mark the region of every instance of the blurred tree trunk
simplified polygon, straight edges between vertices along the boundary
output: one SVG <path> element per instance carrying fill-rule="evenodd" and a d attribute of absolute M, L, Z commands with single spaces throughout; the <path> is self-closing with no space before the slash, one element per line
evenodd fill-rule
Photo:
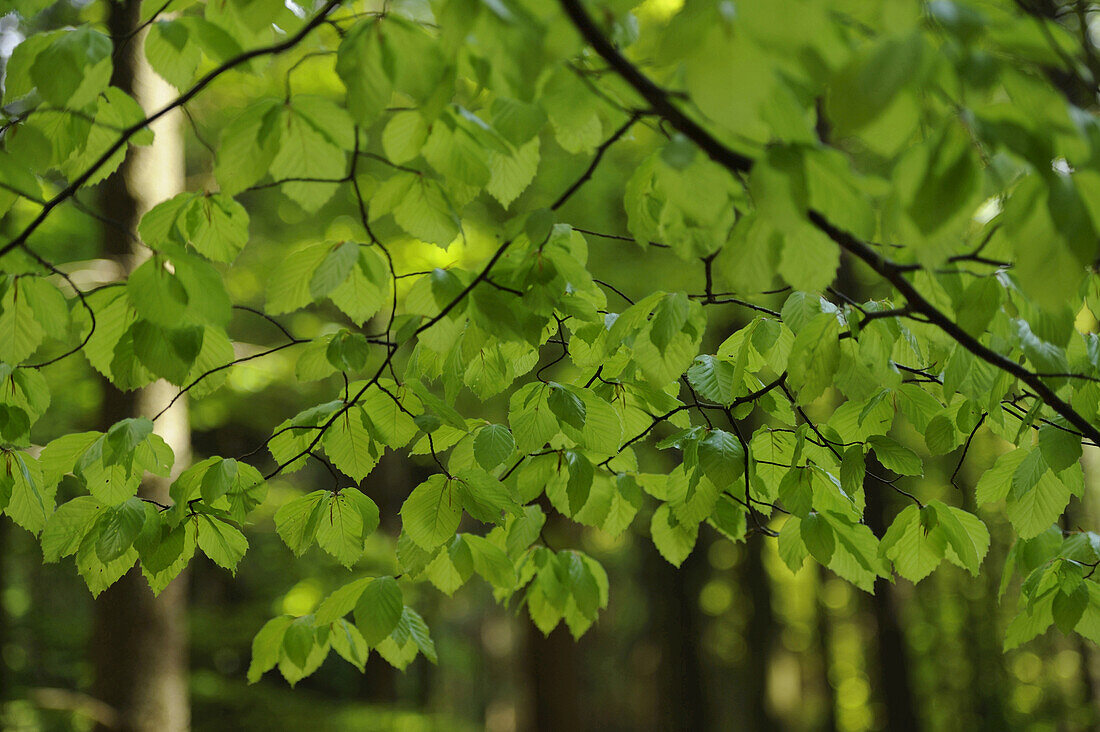
<path fill-rule="evenodd" d="M 747 648 L 745 669 L 747 702 L 746 729 L 762 732 L 777 729 L 778 725 L 771 712 L 768 697 L 768 679 L 770 664 L 777 628 L 773 612 L 771 581 L 763 561 L 763 542 L 775 540 L 755 531 L 748 536 L 745 547 L 744 583 L 747 587 L 752 605 L 751 614 L 745 631 Z"/>
<path fill-rule="evenodd" d="M 1072 499 L 1062 517 L 1062 527 L 1066 530 L 1078 530 L 1094 525 L 1088 510 L 1089 488 L 1092 484 L 1091 479 L 1097 471 L 1098 450 L 1086 449 L 1082 461 L 1085 478 L 1085 489 L 1080 500 Z M 1092 669 L 1093 645 L 1080 635 L 1075 634 L 1070 640 L 1079 657 L 1079 675 L 1082 688 L 1080 701 L 1090 712 L 1089 722 L 1094 725 L 1098 722 L 1098 716 L 1096 680 Z M 1076 704 L 1078 700 L 1071 700 L 1069 704 Z"/>
<path fill-rule="evenodd" d="M 993 565 L 994 558 L 1003 560 L 1009 548 L 996 541 L 996 536 L 991 534 L 992 541 L 980 574 L 974 581 L 984 585 L 980 597 L 967 601 L 967 616 L 970 632 L 963 633 L 968 649 L 972 679 L 971 705 L 975 718 L 980 720 L 980 729 L 992 731 L 1007 729 L 1009 723 L 1006 714 L 1007 690 L 1012 688 L 1013 681 L 1005 671 L 1005 654 L 1002 648 L 1001 630 L 989 619 L 996 618 L 999 611 L 997 596 L 1002 567 Z M 962 483 L 961 502 L 963 508 L 974 515 L 978 513 L 972 485 Z"/>
<path fill-rule="evenodd" d="M 824 732 L 834 732 L 838 729 L 837 723 L 836 694 L 830 679 L 832 665 L 833 649 L 832 626 L 829 615 L 829 611 L 823 600 L 823 591 L 824 583 L 827 578 L 827 571 L 823 566 L 817 565 L 817 577 L 815 611 L 817 622 L 818 651 L 821 668 L 822 687 L 824 696 L 824 707 L 820 729 Z"/>
<path fill-rule="evenodd" d="M 8 539 L 10 534 L 9 523 L 5 521 L 0 521 L 0 598 L 7 592 L 7 583 L 6 560 L 9 555 Z M 8 665 L 0 657 L 0 701 L 8 699 L 13 690 L 12 685 L 12 679 L 14 675 L 9 673 Z M 9 620 L 4 603 L 0 602 L 0 653 L 2 653 L 9 639 Z"/>
<path fill-rule="evenodd" d="M 655 705 L 661 716 L 655 720 L 655 727 L 662 730 L 705 730 L 710 728 L 712 720 L 706 693 L 706 673 L 703 668 L 700 649 L 701 625 L 699 615 L 698 598 L 707 573 L 706 543 L 701 540 L 678 570 L 661 557 L 657 551 L 647 546 L 647 598 L 651 614 L 649 633 L 651 642 L 659 649 L 658 684 L 659 699 Z"/>
<path fill-rule="evenodd" d="M 563 621 L 547 636 L 543 636 L 524 611 L 519 619 L 525 628 L 526 636 L 523 649 L 529 693 L 528 718 L 522 728 L 539 732 L 576 731 L 592 728 L 593 715 L 584 716 L 581 698 L 581 654 L 580 649 Z M 543 534 L 550 537 L 550 547 L 575 546 L 579 539 L 578 527 L 552 511 L 548 500 L 543 496 L 537 501 L 548 517 Z"/>
<path fill-rule="evenodd" d="M 170 584 L 156 599 L 136 567 L 96 600 L 91 648 L 94 671 L 93 694 L 115 710 L 121 730 L 172 732 L 190 728 L 186 626 L 186 572 Z M 183 189 L 184 165 L 179 112 L 172 112 L 153 125 L 156 138 L 152 146 L 131 149 L 121 168 L 103 184 L 103 205 L 108 215 L 124 224 L 131 236 L 113 229 L 105 231 L 105 254 L 118 262 L 123 273 L 131 271 L 144 257 L 135 239 L 137 224 L 144 212 Z M 165 105 L 176 92 L 152 72 L 143 56 L 144 32 L 132 36 L 140 24 L 140 0 L 109 1 L 108 25 L 117 50 L 111 83 L 132 95 L 148 113 Z M 170 400 L 177 389 L 161 380 L 133 394 L 122 394 L 104 381 L 103 428 L 124 417 L 153 414 Z M 175 453 L 173 477 L 188 464 L 191 451 L 187 403 L 182 398 L 157 421 L 156 429 Z M 171 479 L 153 478 L 142 483 L 140 494 L 166 502 Z"/>
<path fill-rule="evenodd" d="M 563 622 L 546 638 L 526 616 L 520 620 L 527 627 L 526 654 L 531 697 L 531 710 L 528 728 L 536 732 L 557 732 L 562 730 L 574 732 L 592 727 L 584 723 L 580 698 L 579 670 L 580 666 L 578 648 Z"/>
<path fill-rule="evenodd" d="M 362 486 L 363 491 L 375 501 L 379 508 L 382 522 L 381 530 L 388 530 L 395 534 L 400 531 L 399 512 L 405 498 L 421 480 L 426 479 L 427 475 L 420 475 L 423 471 L 405 456 L 389 451 L 380 461 Z M 365 670 L 360 679 L 359 687 L 362 699 L 378 703 L 398 703 L 398 672 L 376 653 L 371 653 L 368 658 Z"/>
<path fill-rule="evenodd" d="M 910 659 L 898 614 L 898 599 L 893 583 L 880 579 L 876 584 L 875 593 L 869 597 L 877 627 L 877 674 L 872 674 L 872 681 L 877 686 L 886 708 L 886 728 L 894 732 L 916 731 L 920 729 L 910 672 Z M 867 524 L 878 537 L 883 535 L 892 515 L 887 515 L 887 501 L 884 492 L 890 489 L 869 476 L 865 482 Z M 868 470 L 881 474 L 884 470 L 877 460 L 868 457 Z"/>

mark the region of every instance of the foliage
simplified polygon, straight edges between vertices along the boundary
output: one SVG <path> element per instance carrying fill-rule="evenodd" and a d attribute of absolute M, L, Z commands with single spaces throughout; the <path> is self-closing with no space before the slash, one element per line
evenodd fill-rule
<path fill-rule="evenodd" d="M 991 540 L 976 514 L 905 490 L 936 456 L 957 453 L 959 467 L 979 430 L 1001 437 L 1007 449 L 974 487 L 976 503 L 1000 505 L 1019 538 L 1006 560 L 1004 583 L 1023 577 L 1006 647 L 1020 645 L 1052 626 L 1100 641 L 1100 534 L 1059 525 L 1071 497 L 1083 495 L 1082 445 L 1100 441 L 1100 277 L 1093 271 L 1100 220 L 1100 130 L 1094 113 L 1097 60 L 1065 26 L 1003 0 L 920 3 L 875 2 L 607 3 L 596 21 L 578 0 L 461 0 L 369 6 L 332 0 L 298 17 L 280 2 L 172 3 L 146 10 L 145 58 L 181 95 L 148 118 L 125 92 L 109 85 L 114 43 L 95 23 L 29 36 L 6 65 L 0 209 L 12 212 L 0 255 L 0 509 L 40 541 L 46 562 L 70 556 L 95 595 L 136 564 L 159 592 L 199 551 L 231 573 L 246 554 L 245 528 L 272 478 L 320 461 L 336 481 L 279 507 L 275 529 L 295 556 L 315 545 L 350 569 L 381 522 L 367 479 L 387 449 L 431 456 L 438 470 L 404 499 L 393 575 L 352 579 L 309 616 L 276 616 L 255 635 L 250 681 L 276 666 L 292 684 L 314 671 L 331 650 L 361 669 L 372 649 L 396 667 L 437 655 L 424 618 L 405 602 L 405 587 L 425 580 L 448 595 L 478 574 L 499 601 L 520 604 L 543 633 L 563 623 L 579 638 L 609 602 L 607 574 L 584 552 L 546 545 L 543 524 L 561 517 L 617 535 L 645 514 L 656 551 L 677 566 L 692 552 L 703 523 L 736 542 L 752 531 L 774 536 L 784 562 L 795 570 L 810 558 L 869 593 L 878 579 L 921 581 L 945 561 L 978 575 Z M 300 381 L 328 380 L 331 399 L 286 419 L 259 448 L 237 458 L 210 456 L 179 473 L 166 506 L 138 492 L 144 475 L 170 475 L 174 459 L 149 415 L 34 445 L 36 423 L 65 384 L 50 381 L 50 366 L 78 355 L 122 390 L 164 379 L 199 398 L 239 361 L 226 327 L 239 310 L 274 315 L 335 307 L 346 327 L 308 339 L 292 336 L 262 354 L 295 347 Z M 150 123 L 227 74 L 266 76 L 272 57 L 330 55 L 343 86 L 329 97 L 293 93 L 291 65 L 279 90 L 258 95 L 220 134 L 208 187 L 172 197 L 145 214 L 137 231 L 152 255 L 122 283 L 85 291 L 67 274 L 65 252 L 41 235 L 43 222 L 120 166 L 127 147 L 151 142 Z M 226 282 L 249 239 L 248 191 L 274 187 L 309 215 L 341 197 L 356 209 L 355 237 L 315 241 L 281 258 L 271 275 L 262 312 L 232 300 Z M 625 236 L 643 257 L 665 248 L 698 273 L 696 291 L 650 291 L 635 302 L 589 270 L 589 248 Z M 626 139 L 635 142 L 635 173 L 617 184 L 629 234 L 588 231 L 570 212 L 611 147 Z M 399 253 L 415 243 L 488 251 L 469 265 L 402 273 Z M 888 489 L 912 500 L 880 537 L 864 522 L 865 492 Z M 843 293 L 855 270 L 875 278 L 878 297 L 861 303 Z M 731 334 L 713 313 L 725 308 L 752 315 Z M 671 471 L 647 469 L 651 447 L 676 456 Z M 84 494 L 56 506 L 60 481 L 77 481 Z M 17 0 L 18 13 L 33 19 L 42 3 Z M 274 462 L 265 473 L 251 463 L 265 447 Z"/>

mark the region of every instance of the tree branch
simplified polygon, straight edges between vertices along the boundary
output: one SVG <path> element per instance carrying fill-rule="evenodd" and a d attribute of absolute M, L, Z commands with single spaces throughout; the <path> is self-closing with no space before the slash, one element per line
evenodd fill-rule
<path fill-rule="evenodd" d="M 882 256 L 866 243 L 829 222 L 820 212 L 810 209 L 808 215 L 810 222 L 843 249 L 866 263 L 905 296 L 910 309 L 923 315 L 972 354 L 1019 379 L 1032 388 L 1041 400 L 1093 441 L 1100 440 L 1100 431 L 1045 384 L 1038 375 L 984 345 L 938 309 L 906 279 L 900 266 Z M 653 110 L 699 147 L 715 162 L 737 175 L 750 172 L 754 163 L 752 159 L 728 148 L 671 102 L 666 91 L 656 85 L 617 50 L 597 27 L 579 0 L 560 0 L 562 7 L 582 36 L 610 66 L 650 104 Z"/>

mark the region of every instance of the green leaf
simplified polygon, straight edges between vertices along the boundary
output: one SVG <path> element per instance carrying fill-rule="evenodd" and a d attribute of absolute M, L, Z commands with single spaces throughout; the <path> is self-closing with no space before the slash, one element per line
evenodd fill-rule
<path fill-rule="evenodd" d="M 138 320 L 130 329 L 133 340 L 134 353 L 143 365 L 151 372 L 166 379 L 171 383 L 182 386 L 186 381 L 192 367 L 200 352 L 204 336 L 204 329 L 194 327 L 169 329 L 144 320 Z"/>
<path fill-rule="evenodd" d="M 235 574 L 237 565 L 247 551 L 248 543 L 243 534 L 236 528 L 221 519 L 206 515 L 200 515 L 196 517 L 198 524 L 198 532 L 197 539 L 199 548 L 215 563 Z"/>
<path fill-rule="evenodd" d="M 322 442 L 326 453 L 338 469 L 354 479 L 356 483 L 360 482 L 372 471 L 382 452 L 373 441 L 366 417 L 362 409 L 352 407 L 338 416 L 323 436 Z"/>
<path fill-rule="evenodd" d="M 79 109 L 87 105 L 106 87 L 112 72 L 111 52 L 112 46 L 108 36 L 86 27 L 52 33 L 52 41 L 48 47 L 40 51 L 30 69 L 31 78 L 45 100 L 57 107 Z"/>
<path fill-rule="evenodd" d="M 331 501 L 331 492 L 324 490 L 317 490 L 289 501 L 276 511 L 274 518 L 277 533 L 294 553 L 299 557 L 313 543 L 322 519 Z"/>
<path fill-rule="evenodd" d="M 332 647 L 340 656 L 356 667 L 362 672 L 364 670 L 369 650 L 368 646 L 357 627 L 340 618 L 335 623 L 329 636 Z"/>
<path fill-rule="evenodd" d="M 581 453 L 567 449 L 562 455 L 568 471 L 568 478 L 566 483 L 567 509 L 566 514 L 574 515 L 581 510 L 588 501 L 594 478 L 594 468 L 589 460 Z"/>
<path fill-rule="evenodd" d="M 358 258 L 346 279 L 327 294 L 333 303 L 359 326 L 371 318 L 387 303 L 390 296 L 390 274 L 387 262 L 377 247 L 358 247 Z"/>
<path fill-rule="evenodd" d="M 926 446 L 933 455 L 941 455 L 952 451 L 956 445 L 957 431 L 949 418 L 943 414 L 936 414 L 928 423 L 924 433 Z"/>
<path fill-rule="evenodd" d="M 827 100 L 827 110 L 830 119 L 841 134 L 857 130 L 871 123 L 888 108 L 900 90 L 906 86 L 920 67 L 920 60 L 925 48 L 920 35 L 913 34 L 902 38 L 887 37 L 869 46 L 846 65 L 833 80 Z"/>
<path fill-rule="evenodd" d="M 269 620 L 254 637 L 252 644 L 252 655 L 247 677 L 250 684 L 256 683 L 265 672 L 275 667 L 278 662 L 286 631 L 294 620 L 293 617 L 284 615 Z"/>
<path fill-rule="evenodd" d="M 266 311 L 272 314 L 286 313 L 303 307 L 314 301 L 310 286 L 313 274 L 328 255 L 328 249 L 321 245 L 310 245 L 293 252 L 279 261 L 268 281 Z"/>
<path fill-rule="evenodd" d="M 249 217 L 243 206 L 231 198 L 222 194 L 209 194 L 196 197 L 186 211 L 186 217 L 181 227 L 188 242 L 201 254 L 211 260 L 222 262 L 233 262 L 248 241 Z"/>
<path fill-rule="evenodd" d="M 408 625 L 410 637 L 418 649 L 433 665 L 438 662 L 435 646 L 430 636 L 428 627 L 422 617 L 411 608 L 406 606 L 403 611 L 402 622 Z"/>
<path fill-rule="evenodd" d="M 834 552 L 835 546 L 835 540 L 832 528 L 819 514 L 811 512 L 800 524 L 801 537 L 809 553 L 821 564 L 827 566 Z"/>
<path fill-rule="evenodd" d="M 705 475 L 721 490 L 732 489 L 736 481 L 745 473 L 745 451 L 736 436 L 722 430 L 711 430 L 698 445 L 698 459 Z"/>
<path fill-rule="evenodd" d="M 410 161 L 419 156 L 422 147 L 427 140 L 429 128 L 421 114 L 414 110 L 398 111 L 392 116 L 383 129 L 381 142 L 385 153 L 388 159 L 397 164 L 402 164 Z"/>
<path fill-rule="evenodd" d="M 828 567 L 841 577 L 851 582 L 867 592 L 872 592 L 875 578 L 879 576 L 887 576 L 886 568 L 878 557 L 879 543 L 870 528 L 862 524 L 853 523 L 850 519 L 835 513 L 827 512 L 821 514 L 833 530 L 835 539 L 835 548 Z"/>
<path fill-rule="evenodd" d="M 57 562 L 62 558 L 75 553 L 98 517 L 102 506 L 93 496 L 78 496 L 59 507 L 48 519 L 40 538 L 44 562 L 48 563 Z"/>
<path fill-rule="evenodd" d="M 794 289 L 804 291 L 821 291 L 827 288 L 835 279 L 840 257 L 840 249 L 833 241 L 817 229 L 807 224 L 802 224 L 785 237 L 778 269 L 780 274 Z"/>
<path fill-rule="evenodd" d="M 914 452 L 888 437 L 880 435 L 873 435 L 868 438 L 868 442 L 873 449 L 878 460 L 888 469 L 900 475 L 917 476 L 923 475 L 923 464 L 919 456 Z"/>
<path fill-rule="evenodd" d="M 1082 444 L 1079 436 L 1061 426 L 1042 424 L 1038 431 L 1038 437 L 1039 449 L 1046 464 L 1057 473 L 1078 462 L 1082 454 Z"/>
<path fill-rule="evenodd" d="M 550 409 L 561 423 L 569 425 L 579 430 L 584 427 L 586 412 L 585 404 L 576 394 L 559 384 L 551 382 L 547 402 Z"/>
<path fill-rule="evenodd" d="M 804 519 L 808 516 L 812 506 L 813 492 L 812 472 L 807 468 L 789 470 L 784 474 L 778 487 L 777 495 L 784 506 L 793 514 Z"/>
<path fill-rule="evenodd" d="M 536 382 L 527 385 L 514 392 L 510 398 L 509 423 L 516 440 L 517 448 L 522 452 L 530 452 L 540 449 L 560 431 L 559 422 L 549 406 L 547 399 L 548 387 L 542 383 Z"/>
<path fill-rule="evenodd" d="M 379 519 L 377 507 L 372 500 L 354 488 L 345 488 L 330 501 L 327 510 L 323 514 L 317 530 L 317 542 L 322 549 L 349 568 L 361 557 L 365 549 L 366 538 L 377 528 Z"/>
<path fill-rule="evenodd" d="M 989 545 L 989 536 L 980 520 L 963 510 L 948 506 L 940 501 L 934 500 L 927 505 L 935 512 L 938 527 L 942 529 L 949 547 L 958 559 L 960 564 L 973 575 L 977 577 L 980 563 Z"/>
<path fill-rule="evenodd" d="M 97 521 L 97 539 L 95 545 L 96 554 L 101 562 L 107 564 L 120 557 L 129 549 L 140 532 L 145 521 L 145 511 L 139 498 L 132 498 L 119 505 L 106 508 Z"/>
<path fill-rule="evenodd" d="M 277 123 L 280 107 L 279 101 L 272 99 L 261 99 L 247 108 L 235 119 L 223 128 L 218 148 L 214 172 L 223 194 L 233 196 L 253 185 L 266 176 L 279 147 L 280 133 L 281 128 Z"/>
<path fill-rule="evenodd" d="M 442 187 L 436 182 L 420 176 L 413 176 L 406 191 L 393 211 L 394 220 L 411 236 L 422 241 L 434 244 L 445 249 L 457 238 L 460 232 L 460 223 L 449 202 Z"/>
<path fill-rule="evenodd" d="M 540 161 L 540 140 L 535 138 L 517 148 L 515 152 L 509 155 L 493 151 L 489 153 L 490 179 L 486 187 L 487 192 L 506 209 L 531 185 L 536 175 Z"/>
<path fill-rule="evenodd" d="M 393 632 L 401 618 L 404 605 L 401 589 L 393 577 L 380 577 L 375 579 L 362 590 L 354 609 L 355 623 L 368 645 L 375 647 Z"/>
<path fill-rule="evenodd" d="M 980 505 L 1002 500 L 1007 496 L 1012 486 L 1013 476 L 1029 453 L 1029 449 L 1017 449 L 1003 454 L 996 461 L 993 467 L 986 471 L 979 479 L 975 489 L 975 500 Z"/>
<path fill-rule="evenodd" d="M 43 529 L 54 508 L 54 496 L 56 487 L 43 484 L 42 477 L 38 464 L 29 454 L 20 451 L 8 450 L 0 452 L 0 505 L 6 504 L 4 511 L 15 523 L 35 534 Z"/>
<path fill-rule="evenodd" d="M 457 530 L 462 511 L 459 499 L 450 480 L 441 475 L 434 475 L 414 489 L 405 501 L 400 511 L 403 529 L 416 544 L 427 550 L 432 550 L 444 544 Z"/>
<path fill-rule="evenodd" d="M 282 639 L 282 649 L 286 658 L 299 667 L 305 667 L 316 642 L 316 633 L 310 616 L 295 618 L 286 629 Z"/>
<path fill-rule="evenodd" d="M 361 594 L 368 584 L 375 580 L 368 577 L 356 580 L 343 586 L 328 596 L 321 604 L 315 612 L 315 621 L 319 626 L 332 623 L 352 612 Z"/>
<path fill-rule="evenodd" d="M 308 212 L 315 212 L 330 199 L 337 189 L 337 183 L 346 176 L 346 155 L 340 144 L 344 140 L 335 140 L 314 118 L 312 112 L 332 113 L 336 108 L 324 99 L 296 95 L 292 106 L 283 107 L 277 123 L 281 129 L 278 150 L 270 164 L 270 171 L 275 180 L 289 181 L 280 186 L 281 191 Z M 350 119 L 342 122 L 350 129 Z"/>
<path fill-rule="evenodd" d="M 364 18 L 351 29 L 340 44 L 336 66 L 336 71 L 347 88 L 347 101 L 349 110 L 361 125 L 368 126 L 374 122 L 388 104 L 393 92 L 392 84 L 386 67 L 381 40 L 381 23 L 372 18 Z"/>
<path fill-rule="evenodd" d="M 327 254 L 314 271 L 310 281 L 310 292 L 314 300 L 327 295 L 344 282 L 358 262 L 359 249 L 358 245 L 352 242 L 337 242 L 329 250 Z"/>
<path fill-rule="evenodd" d="M 879 549 L 881 555 L 893 561 L 896 571 L 903 577 L 915 583 L 919 582 L 930 574 L 942 561 L 945 553 L 946 539 L 944 531 L 935 526 L 929 527 L 925 517 L 934 512 L 930 509 L 920 509 L 914 505 L 905 507 L 895 518 L 883 537 Z"/>
<path fill-rule="evenodd" d="M 1045 470 L 1032 487 L 1022 487 L 1018 491 L 1015 486 L 1006 503 L 1006 514 L 1021 538 L 1026 539 L 1039 535 L 1057 521 L 1064 511 L 1071 497 L 1071 491 L 1053 471 Z"/>
<path fill-rule="evenodd" d="M 714 356 L 706 355 L 697 356 L 694 363 L 687 371 L 687 377 L 693 388 L 709 401 L 725 405 L 731 404 L 734 399 L 734 390 L 738 385 L 734 382 L 735 366 Z"/>
<path fill-rule="evenodd" d="M 493 586 L 503 590 L 511 590 L 515 583 L 515 572 L 512 562 L 501 548 L 481 536 L 465 535 L 464 538 L 471 552 L 474 570 Z"/>
<path fill-rule="evenodd" d="M 662 503 L 653 514 L 650 527 L 651 536 L 655 546 L 663 558 L 678 568 L 691 552 L 695 544 L 698 531 L 698 525 L 678 523 L 675 519 L 667 503 Z"/>
<path fill-rule="evenodd" d="M 487 470 L 492 470 L 513 454 L 516 446 L 511 432 L 506 426 L 498 424 L 490 424 L 480 429 L 474 437 L 474 452 L 477 463 Z"/>
<path fill-rule="evenodd" d="M 186 25 L 174 20 L 160 20 L 151 25 L 145 39 L 144 50 L 150 65 L 159 75 L 179 90 L 184 90 L 189 86 L 193 79 L 202 55 L 200 47 L 190 41 Z"/>
<path fill-rule="evenodd" d="M 798 332 L 792 345 L 788 369 L 789 378 L 798 391 L 798 399 L 801 404 L 807 404 L 822 394 L 832 381 L 840 362 L 840 349 L 839 342 L 840 328 L 835 316 L 827 313 L 822 313 L 811 320 Z"/>
<path fill-rule="evenodd" d="M 1061 632 L 1067 635 L 1073 632 L 1078 623 L 1082 618 L 1089 603 L 1089 594 L 1085 584 L 1081 583 L 1068 592 L 1064 589 L 1060 589 L 1054 596 L 1051 608 L 1053 619 L 1055 624 Z"/>
<path fill-rule="evenodd" d="M 237 478 L 238 472 L 238 462 L 233 459 L 227 459 L 215 458 L 214 462 L 206 469 L 201 482 L 201 497 L 206 504 L 211 505 L 218 499 L 229 492 Z"/>
<path fill-rule="evenodd" d="M 18 364 L 28 358 L 34 352 L 45 337 L 45 331 L 36 318 L 30 300 L 21 294 L 24 289 L 19 279 L 13 279 L 0 298 L 0 362 Z"/>

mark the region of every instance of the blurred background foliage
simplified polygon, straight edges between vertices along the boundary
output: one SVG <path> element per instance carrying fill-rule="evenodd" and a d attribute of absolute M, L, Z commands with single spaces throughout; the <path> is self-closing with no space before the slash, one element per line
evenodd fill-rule
<path fill-rule="evenodd" d="M 429 621 L 440 654 L 438 667 L 419 659 L 402 674 L 372 655 L 364 675 L 334 656 L 293 690 L 274 674 L 249 687 L 245 679 L 252 636 L 274 614 L 304 615 L 352 575 L 314 547 L 299 561 L 276 536 L 271 516 L 283 502 L 332 480 L 314 465 L 272 482 L 270 499 L 246 531 L 251 548 L 234 578 L 199 556 L 191 564 L 189 627 L 193 726 L 197 729 L 418 730 L 721 729 L 765 730 L 984 729 L 1097 729 L 1098 660 L 1095 647 L 1053 631 L 1007 654 L 1000 647 L 1011 609 L 997 601 L 1001 565 L 1012 541 L 1007 521 L 996 511 L 967 506 L 991 526 L 992 545 L 980 578 L 946 565 L 917 587 L 903 579 L 872 597 L 810 563 L 794 575 L 779 560 L 775 541 L 758 534 L 737 545 L 707 529 L 679 572 L 659 557 L 647 535 L 648 515 L 617 540 L 575 524 L 552 523 L 547 531 L 598 559 L 610 574 L 611 606 L 576 644 L 563 626 L 544 639 L 519 608 L 498 606 L 484 583 L 469 583 L 449 599 L 424 584 L 409 599 Z M 44 566 L 34 538 L 6 521 L 0 523 L 0 723 L 6 729 L 90 729 L 101 711 L 89 695 L 92 599 L 70 563 Z M 260 443 L 286 417 L 326 399 L 338 388 L 337 378 L 304 384 L 294 379 L 294 349 L 232 368 L 222 389 L 191 404 L 195 455 L 240 454 Z M 282 254 L 305 241 L 343 238 L 354 230 L 352 193 L 344 189 L 316 214 L 308 214 L 273 188 L 242 195 L 252 219 L 251 240 L 227 280 L 234 302 L 261 305 L 265 279 Z M 335 96 L 341 89 L 330 55 L 305 58 L 309 45 L 277 60 L 259 77 L 229 74 L 189 105 L 187 190 L 202 190 L 214 184 L 209 143 L 254 95 L 283 89 L 289 74 L 296 92 Z M 658 249 L 641 258 L 631 243 L 590 238 L 590 267 L 634 296 L 660 289 L 700 289 L 700 272 Z M 609 153 L 583 194 L 570 200 L 565 218 L 601 232 L 627 231 L 619 190 L 653 131 L 640 127 Z M 357 575 L 395 571 L 389 564 L 401 500 L 433 470 L 428 461 L 389 454 L 362 486 L 383 510 L 375 547 L 353 569 Z M 96 426 L 102 396 L 85 360 L 71 358 L 55 366 L 54 382 L 70 384 L 39 423 L 35 443 Z M 61 250 L 94 272 L 103 237 L 117 236 L 71 207 L 57 211 L 35 237 L 43 254 Z M 397 272 L 413 272 L 484 257 L 492 242 L 475 227 L 448 250 L 412 243 L 395 248 Z M 551 200 L 588 164 L 584 156 L 546 155 L 538 177 L 524 197 Z M 976 479 L 1008 445 L 983 432 L 958 479 L 968 502 Z M 61 1 L 36 19 L 47 28 L 98 20 L 102 3 Z M 925 500 L 950 495 L 955 456 L 949 454 L 911 485 Z M 313 309 L 282 320 L 295 335 L 306 338 L 339 328 L 336 314 Z M 230 336 L 257 349 L 278 339 L 269 324 L 238 312 Z M 0 14 L 0 53 L 5 55 L 32 29 Z M 1100 462 L 1086 447 L 1086 504 L 1095 505 Z M 724 325 L 712 314 L 709 351 L 743 322 L 731 311 Z M 666 17 L 680 7 L 677 0 L 646 0 L 637 18 Z M 900 510 L 900 497 L 887 491 L 868 512 L 880 522 Z M 36 210 L 20 204 L 0 222 L 4 235 L 20 229 Z M 1086 527 L 1095 521 L 1075 499 L 1067 514 Z M 662 458 L 655 452 L 642 458 L 656 466 Z M 850 295 L 862 288 L 853 272 Z M 503 422 L 506 404 L 494 402 Z"/>

